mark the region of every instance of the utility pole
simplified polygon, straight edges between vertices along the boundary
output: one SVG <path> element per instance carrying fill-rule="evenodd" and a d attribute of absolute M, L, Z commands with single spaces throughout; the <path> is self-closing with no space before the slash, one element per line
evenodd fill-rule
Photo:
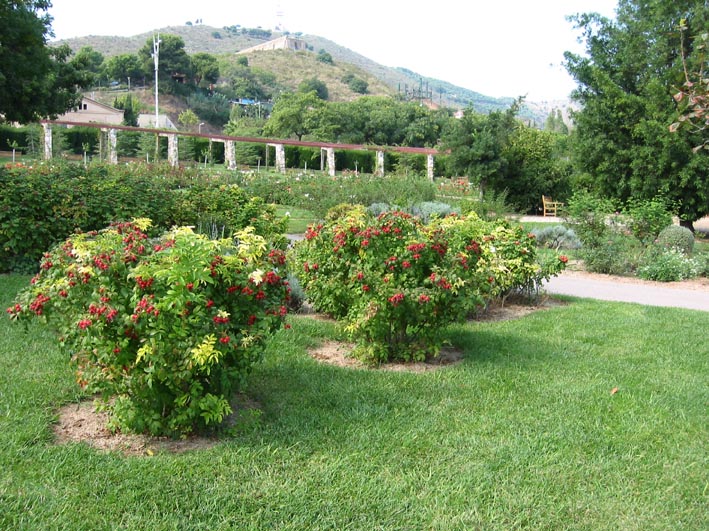
<path fill-rule="evenodd" d="M 155 128 L 159 130 L 159 118 L 158 95 L 158 73 L 159 55 L 160 37 L 159 39 L 159 32 L 157 36 L 153 35 L 153 52 L 152 56 L 154 60 L 155 88 Z M 155 153 L 155 161 L 159 160 L 160 146 L 160 138 L 159 134 L 156 134 Z"/>
<path fill-rule="evenodd" d="M 152 56 L 154 60 L 155 84 L 155 127 L 159 129 L 159 120 L 158 97 L 158 75 L 159 53 L 160 41 L 159 32 L 156 38 L 155 34 L 153 37 L 153 51 Z"/>

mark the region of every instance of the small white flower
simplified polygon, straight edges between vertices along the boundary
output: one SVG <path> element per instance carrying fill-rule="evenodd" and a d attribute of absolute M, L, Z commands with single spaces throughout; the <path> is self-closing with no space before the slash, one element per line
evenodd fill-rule
<path fill-rule="evenodd" d="M 249 275 L 249 279 L 256 285 L 258 285 L 263 282 L 263 276 L 264 272 L 262 270 L 258 269 L 254 271 Z"/>

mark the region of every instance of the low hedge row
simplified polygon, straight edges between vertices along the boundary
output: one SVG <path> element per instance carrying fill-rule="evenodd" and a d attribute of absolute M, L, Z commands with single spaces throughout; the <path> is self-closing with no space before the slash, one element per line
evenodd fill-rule
<path fill-rule="evenodd" d="M 239 187 L 201 176 L 187 170 L 176 170 L 140 164 L 118 165 L 92 164 L 87 167 L 76 163 L 52 161 L 31 166 L 8 165 L 0 169 L 0 187 L 3 191 L 0 201 L 0 272 L 34 272 L 42 253 L 74 232 L 98 230 L 115 221 L 123 221 L 141 217 L 151 217 L 155 234 L 176 225 L 192 225 L 203 231 L 227 233 L 252 224 L 260 235 L 269 236 L 285 233 L 285 220 L 276 220 L 275 211 L 260 199 L 250 197 Z"/>

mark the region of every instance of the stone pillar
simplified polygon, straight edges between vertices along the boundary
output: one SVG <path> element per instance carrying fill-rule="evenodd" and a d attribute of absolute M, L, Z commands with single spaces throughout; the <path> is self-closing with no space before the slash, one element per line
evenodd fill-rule
<path fill-rule="evenodd" d="M 236 158 L 235 143 L 233 140 L 226 140 L 225 143 L 225 164 L 229 170 L 235 170 L 237 166 L 236 162 Z"/>
<path fill-rule="evenodd" d="M 107 133 L 108 139 L 108 160 L 110 164 L 118 164 L 117 147 L 117 131 L 114 129 L 101 129 L 101 133 Z"/>
<path fill-rule="evenodd" d="M 375 175 L 378 176 L 384 176 L 384 160 L 385 156 L 383 151 L 377 151 L 376 154 L 376 160 Z"/>
<path fill-rule="evenodd" d="M 434 179 L 434 157 L 431 153 L 427 157 L 427 173 L 429 180 L 433 181 Z"/>
<path fill-rule="evenodd" d="M 168 140 L 168 163 L 173 167 L 177 167 L 179 164 L 178 137 L 177 134 L 165 134 L 159 136 L 166 136 Z"/>
<path fill-rule="evenodd" d="M 280 144 L 275 144 L 275 159 L 276 157 L 275 163 L 276 169 L 282 173 L 286 173 L 286 161 L 284 145 Z"/>
<path fill-rule="evenodd" d="M 51 125 L 47 123 L 43 123 L 42 125 L 44 132 L 44 160 L 52 160 L 52 153 L 53 149 L 52 144 L 52 129 Z"/>
<path fill-rule="evenodd" d="M 326 148 L 327 158 L 327 163 L 328 175 L 335 176 L 336 171 L 335 160 L 335 153 L 334 148 Z"/>

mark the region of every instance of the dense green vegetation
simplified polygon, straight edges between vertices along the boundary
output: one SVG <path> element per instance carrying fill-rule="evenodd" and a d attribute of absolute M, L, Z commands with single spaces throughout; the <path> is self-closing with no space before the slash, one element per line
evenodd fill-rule
<path fill-rule="evenodd" d="M 692 148 L 702 144 L 709 130 L 689 128 L 671 132 L 670 125 L 677 120 L 681 108 L 672 96 L 683 85 L 687 71 L 701 71 L 706 65 L 701 36 L 709 26 L 709 6 L 704 2 L 657 0 L 646 1 L 620 0 L 616 20 L 608 20 L 596 14 L 585 14 L 574 17 L 574 22 L 584 32 L 587 56 L 567 54 L 567 68 L 579 83 L 573 97 L 581 104 L 581 110 L 573 116 L 576 126 L 572 149 L 575 164 L 580 176 L 578 184 L 600 195 L 625 201 L 631 198 L 649 199 L 662 192 L 675 203 L 681 222 L 691 228 L 693 221 L 709 212 L 709 152 L 705 150 L 695 153 Z"/>
<path fill-rule="evenodd" d="M 580 84 L 574 95 L 582 109 L 572 114 L 573 123 L 566 123 L 559 108 L 550 114 L 542 131 L 523 122 L 524 100 L 508 101 L 504 110 L 469 105 L 459 120 L 450 108 L 430 109 L 404 94 L 393 97 L 377 88 L 373 78 L 324 45 L 297 52 L 285 50 L 256 54 L 220 56 L 203 51 L 188 53 L 183 31 L 162 34 L 160 90 L 180 97 L 194 115 L 191 120 L 178 120 L 188 131 L 203 123 L 231 135 L 276 137 L 343 143 L 437 147 L 451 154 L 437 159 L 436 175 L 466 178 L 482 192 L 506 193 L 507 200 L 518 212 L 537 213 L 542 193 L 565 202 L 575 190 L 586 189 L 624 206 L 636 199 L 651 199 L 661 192 L 669 199 L 669 207 L 685 226 L 709 212 L 708 151 L 693 149 L 706 144 L 706 127 L 700 122 L 705 44 L 700 35 L 707 18 L 707 6 L 690 2 L 622 0 L 616 20 L 606 20 L 592 14 L 581 14 L 572 19 L 585 34 L 587 56 L 567 55 L 567 68 Z M 71 61 L 75 69 L 94 82 L 126 84 L 128 77 L 150 79 L 152 38 L 146 39 L 133 55 L 124 53 L 107 58 L 90 46 L 81 47 Z M 190 140 L 181 148 L 184 160 L 221 161 L 220 146 L 197 146 Z M 151 159 L 150 139 L 123 135 L 119 143 L 123 155 Z M 237 148 L 240 164 L 261 164 L 267 156 L 262 147 L 242 145 Z M 373 171 L 372 156 L 352 160 L 347 153 L 337 170 Z M 247 37 L 262 39 L 270 36 L 233 25 L 218 40 Z M 114 99 L 113 103 L 126 109 L 126 123 L 133 123 L 141 105 L 133 98 Z M 286 162 L 292 167 L 315 167 L 318 158 L 300 153 Z M 72 142 L 73 153 L 96 152 L 95 141 Z M 0 139 L 8 148 L 33 144 L 8 136 Z M 402 155 L 395 164 L 402 167 L 409 163 Z M 694 127 L 679 127 L 680 123 L 695 123 Z"/>

